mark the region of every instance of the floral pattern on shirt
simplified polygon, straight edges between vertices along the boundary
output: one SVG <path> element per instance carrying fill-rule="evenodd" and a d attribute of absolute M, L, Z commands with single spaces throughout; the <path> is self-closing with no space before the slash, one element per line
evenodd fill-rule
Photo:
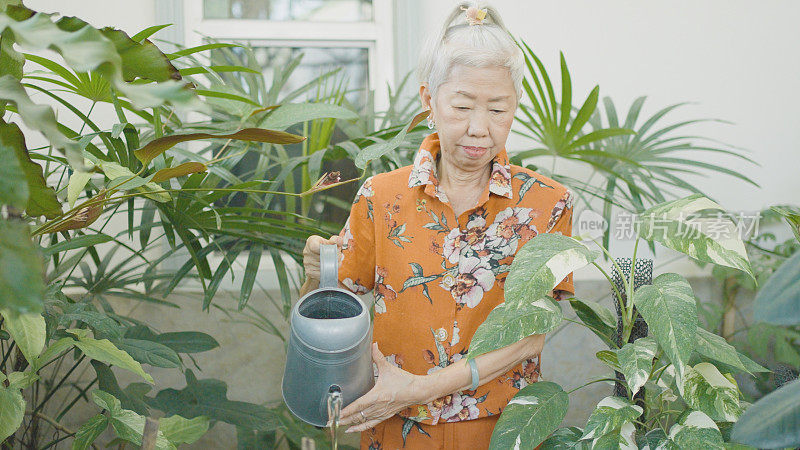
<path fill-rule="evenodd" d="M 561 184 L 533 171 L 509 164 L 505 150 L 501 150 L 491 163 L 489 180 L 474 207 L 456 216 L 437 178 L 436 163 L 439 153 L 438 136 L 434 133 L 426 138 L 416 155 L 413 165 L 373 176 L 361 188 L 352 206 L 349 219 L 341 234 L 344 242 L 339 276 L 345 286 L 359 294 L 371 290 L 375 298 L 373 338 L 386 355 L 402 355 L 402 369 L 418 375 L 433 374 L 462 359 L 467 352 L 476 329 L 504 298 L 504 284 L 515 255 L 523 245 L 540 233 L 559 233 L 571 236 L 572 193 Z M 474 391 L 467 390 L 446 395 L 427 404 L 413 405 L 399 414 L 410 420 L 409 430 L 420 424 L 429 425 L 445 421 L 464 421 L 499 413 L 520 388 L 539 379 L 540 357 L 519 364 L 494 380 L 488 380 Z M 573 294 L 571 273 L 557 285 L 552 294 L 555 299 Z"/>

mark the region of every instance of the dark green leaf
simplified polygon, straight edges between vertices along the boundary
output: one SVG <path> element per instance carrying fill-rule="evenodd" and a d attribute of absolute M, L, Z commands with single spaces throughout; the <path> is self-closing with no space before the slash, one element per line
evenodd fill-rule
<path fill-rule="evenodd" d="M 32 217 L 43 215 L 49 219 L 54 217 L 61 213 L 61 204 L 56 196 L 55 190 L 47 186 L 41 166 L 31 160 L 25 142 L 24 135 L 17 125 L 13 123 L 8 124 L 0 120 L 0 155 L 2 163 L 0 167 L 0 202 L 23 209 Z"/>
<path fill-rule="evenodd" d="M 207 334 L 200 332 L 195 332 L 188 331 L 184 332 L 171 332 L 159 334 L 157 338 L 158 342 L 170 348 L 178 353 L 198 353 L 208 351 L 213 349 L 219 347 L 218 342 L 212 337 Z"/>
<path fill-rule="evenodd" d="M 268 432 L 276 429 L 278 423 L 274 414 L 263 406 L 239 401 L 232 401 L 227 399 L 227 385 L 222 381 L 211 379 L 197 380 L 192 371 L 187 369 L 186 374 L 187 387 L 182 390 L 168 389 L 160 391 L 155 398 L 146 400 L 149 405 L 164 412 L 168 415 L 176 414 L 186 418 L 193 418 L 204 415 L 212 420 L 219 420 L 236 426 Z"/>
<path fill-rule="evenodd" d="M 785 261 L 765 283 L 757 295 L 753 307 L 755 319 L 777 325 L 793 325 L 800 324 L 800 252 L 796 252 L 792 257 Z"/>

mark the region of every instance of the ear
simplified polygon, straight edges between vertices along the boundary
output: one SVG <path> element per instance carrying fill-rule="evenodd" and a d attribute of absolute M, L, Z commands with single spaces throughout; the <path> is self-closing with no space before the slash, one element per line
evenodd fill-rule
<path fill-rule="evenodd" d="M 432 99 L 431 92 L 429 88 L 427 83 L 422 83 L 420 86 L 420 92 L 419 90 L 420 98 L 423 109 L 428 110 L 432 110 Z"/>

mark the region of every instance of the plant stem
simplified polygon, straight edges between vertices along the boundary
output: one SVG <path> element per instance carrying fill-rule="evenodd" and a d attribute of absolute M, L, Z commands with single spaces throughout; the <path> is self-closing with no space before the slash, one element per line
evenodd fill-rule
<path fill-rule="evenodd" d="M 568 395 L 577 390 L 592 384 L 605 381 L 609 381 L 614 382 L 619 381 L 615 378 L 600 378 L 602 379 L 597 379 L 584 384 L 573 389 L 567 392 Z"/>
<path fill-rule="evenodd" d="M 15 341 L 10 343 L 9 348 L 6 352 L 3 357 L 2 362 L 0 362 L 0 366 L 5 373 L 6 369 L 6 362 L 13 350 L 15 345 Z"/>
<path fill-rule="evenodd" d="M 56 420 L 60 421 L 63 417 L 81 398 L 85 396 L 86 392 L 99 380 L 95 377 L 85 388 L 79 390 L 79 392 L 73 400 L 56 416 Z"/>
<path fill-rule="evenodd" d="M 84 353 L 79 359 L 62 378 L 57 385 L 50 390 L 45 397 L 33 411 L 34 414 L 38 412 L 42 409 L 45 404 L 63 384 L 66 380 L 72 373 L 83 361 L 87 357 Z"/>
<path fill-rule="evenodd" d="M 635 241 L 633 254 L 631 261 L 631 268 L 628 282 L 626 286 L 626 291 L 627 303 L 623 312 L 625 314 L 627 314 L 628 319 L 624 326 L 623 333 L 623 343 L 628 341 L 633 327 L 635 318 L 633 316 L 634 307 L 633 306 L 634 285 L 635 265 L 639 242 L 638 236 Z M 620 271 L 620 276 L 624 278 L 624 274 Z"/>

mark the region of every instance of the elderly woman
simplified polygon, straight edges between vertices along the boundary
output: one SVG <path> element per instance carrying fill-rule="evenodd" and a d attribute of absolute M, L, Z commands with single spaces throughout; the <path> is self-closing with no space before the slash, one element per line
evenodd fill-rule
<path fill-rule="evenodd" d="M 340 235 L 327 240 L 316 235 L 309 238 L 305 249 L 306 291 L 317 286 L 319 275 L 319 244 L 335 243 L 341 246 L 340 283 L 357 294 L 375 293 L 373 358 L 377 367 L 376 387 L 342 410 L 341 424 L 352 426 L 347 431 L 362 431 L 361 448 L 486 448 L 501 410 L 522 387 L 539 379 L 539 358 L 545 336 L 534 334 L 512 345 L 477 357 L 471 365 L 464 360 L 473 334 L 494 307 L 503 302 L 504 281 L 517 250 L 539 233 L 556 232 L 570 236 L 572 195 L 564 186 L 535 172 L 509 164 L 505 146 L 521 92 L 523 56 L 495 10 L 461 4 L 451 13 L 438 37 L 430 41 L 419 63 L 420 95 L 423 107 L 430 110 L 429 127 L 437 130 L 424 139 L 412 165 L 367 179 L 356 195 L 348 221 Z M 557 299 L 573 291 L 571 273 L 556 288 L 552 295 Z"/>

